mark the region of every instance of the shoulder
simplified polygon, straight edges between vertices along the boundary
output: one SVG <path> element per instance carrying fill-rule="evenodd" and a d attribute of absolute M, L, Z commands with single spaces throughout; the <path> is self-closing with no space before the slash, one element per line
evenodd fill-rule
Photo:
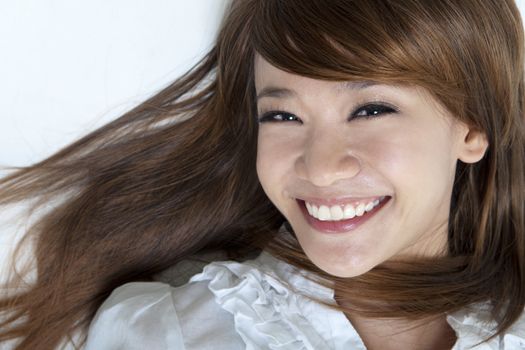
<path fill-rule="evenodd" d="M 206 283 L 190 283 L 177 287 L 173 287 L 168 284 L 160 282 L 131 282 L 116 288 L 100 307 L 89 328 L 86 350 L 115 349 L 188 349 L 212 349 L 231 349 L 237 339 L 233 327 L 233 322 L 230 314 L 222 310 L 214 301 L 214 297 L 207 287 Z"/>
<path fill-rule="evenodd" d="M 162 283 L 138 282 L 132 282 L 116 288 L 100 307 L 90 325 L 86 346 L 86 350 L 105 349 L 138 349 L 151 348 L 184 349 L 181 333 L 180 323 L 171 298 L 170 286 Z M 173 325 L 168 335 L 167 323 Z"/>
<path fill-rule="evenodd" d="M 498 325 L 492 318 L 490 306 L 488 303 L 477 303 L 448 315 L 447 320 L 456 333 L 458 340 L 453 350 L 471 347 L 481 342 L 491 336 Z M 519 318 L 506 330 L 504 334 L 494 338 L 483 344 L 483 349 L 525 349 L 525 309 Z"/>

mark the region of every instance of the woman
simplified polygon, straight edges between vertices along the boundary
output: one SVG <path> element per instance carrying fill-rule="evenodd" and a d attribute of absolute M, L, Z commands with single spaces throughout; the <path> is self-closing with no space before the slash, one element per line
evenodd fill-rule
<path fill-rule="evenodd" d="M 37 197 L 36 206 L 59 198 L 26 235 L 35 240 L 37 277 L 33 285 L 2 300 L 2 310 L 11 314 L 2 325 L 1 340 L 22 337 L 16 349 L 54 349 L 77 330 L 87 336 L 86 349 L 264 349 L 468 349 L 525 349 L 525 149 L 523 59 L 523 28 L 517 7 L 512 0 L 459 1 L 391 0 L 320 1 L 233 0 L 212 50 L 194 69 L 142 105 L 39 164 L 18 171 L 2 180 L 0 197 L 3 204 Z M 179 262 L 208 252 L 225 254 L 181 286 L 170 286 L 180 278 L 160 275 Z"/>

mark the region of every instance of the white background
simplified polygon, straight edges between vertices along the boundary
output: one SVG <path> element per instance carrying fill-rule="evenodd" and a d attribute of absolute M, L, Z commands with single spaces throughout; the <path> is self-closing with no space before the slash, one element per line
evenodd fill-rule
<path fill-rule="evenodd" d="M 43 159 L 74 140 L 128 110 L 168 84 L 199 60 L 211 46 L 226 4 L 226 0 L 91 0 L 87 1 L 61 0 L 0 0 L 0 165 L 28 165 Z"/>

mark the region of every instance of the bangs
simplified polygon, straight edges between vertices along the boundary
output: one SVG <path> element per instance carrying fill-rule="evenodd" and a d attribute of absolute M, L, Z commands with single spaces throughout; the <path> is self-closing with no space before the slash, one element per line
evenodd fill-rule
<path fill-rule="evenodd" d="M 444 41 L 443 34 L 436 30 L 439 20 L 430 14 L 431 10 L 414 1 L 384 1 L 368 0 L 364 1 L 340 0 L 329 1 L 321 0 L 267 0 L 258 2 L 251 33 L 253 48 L 271 64 L 285 71 L 307 77 L 326 80 L 373 80 L 383 82 L 416 83 L 429 80 L 432 75 L 451 71 L 439 67 L 444 58 L 442 49 L 437 46 Z"/>

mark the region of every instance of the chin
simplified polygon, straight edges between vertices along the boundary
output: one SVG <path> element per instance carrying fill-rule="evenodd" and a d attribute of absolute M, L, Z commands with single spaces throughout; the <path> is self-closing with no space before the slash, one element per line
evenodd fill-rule
<path fill-rule="evenodd" d="M 330 266 L 326 268 L 320 268 L 327 273 L 333 276 L 341 278 L 351 278 L 360 276 L 371 270 L 374 266 L 363 268 L 357 269 L 349 267 L 336 267 Z"/>
<path fill-rule="evenodd" d="M 332 254 L 330 259 L 326 259 L 326 255 L 323 255 L 311 254 L 305 251 L 310 260 L 319 268 L 330 275 L 342 278 L 347 278 L 356 277 L 364 274 L 369 271 L 379 263 L 374 263 L 368 259 L 364 259 L 361 257 L 346 257 L 348 256 L 339 257 L 336 255 Z"/>

